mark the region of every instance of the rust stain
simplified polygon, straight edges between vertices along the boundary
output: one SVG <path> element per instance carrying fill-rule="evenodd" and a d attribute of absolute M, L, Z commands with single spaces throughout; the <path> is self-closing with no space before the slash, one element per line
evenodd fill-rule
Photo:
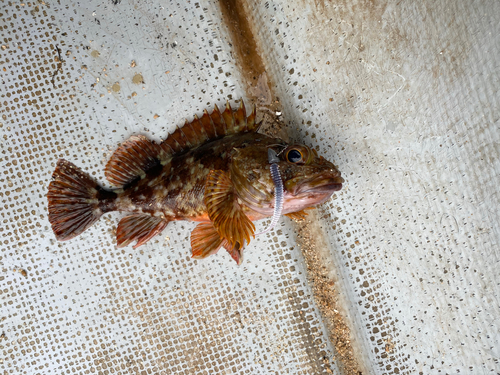
<path fill-rule="evenodd" d="M 234 52 L 242 74 L 248 86 L 246 91 L 251 98 L 264 106 L 268 110 L 261 114 L 264 123 L 261 128 L 264 133 L 287 138 L 285 126 L 275 114 L 279 104 L 272 90 L 272 85 L 267 81 L 271 78 L 266 73 L 264 60 L 260 54 L 254 34 L 254 27 L 245 11 L 245 0 L 219 0 L 224 20 L 229 30 L 233 44 Z M 349 375 L 358 375 L 362 374 L 357 363 L 351 343 L 350 329 L 339 311 L 335 284 L 332 279 L 326 276 L 325 255 L 318 252 L 318 230 L 313 222 L 317 217 L 314 214 L 312 219 L 298 223 L 298 231 L 297 242 L 302 250 L 308 269 L 308 277 L 312 284 L 314 297 L 323 317 L 328 331 L 329 337 L 335 348 L 335 358 L 342 373 Z M 315 6 L 322 6 L 321 1 Z"/>
<path fill-rule="evenodd" d="M 20 268 L 18 269 L 13 269 L 14 272 L 18 272 L 23 276 L 27 278 L 28 276 L 28 272 L 24 269 Z"/>
<path fill-rule="evenodd" d="M 259 52 L 253 31 L 241 0 L 219 0 L 223 17 L 231 35 L 234 50 L 241 65 L 241 70 L 248 82 L 257 82 L 258 78 L 265 72 L 265 68 L 263 60 Z"/>
<path fill-rule="evenodd" d="M 324 235 L 318 225 L 320 219 L 314 210 L 307 213 L 309 214 L 307 219 L 297 222 L 297 242 L 304 256 L 308 271 L 307 276 L 312 285 L 315 301 L 322 314 L 330 339 L 334 346 L 337 365 L 343 374 L 350 375 L 361 375 L 362 373 L 357 362 L 351 342 L 351 338 L 349 326 L 340 312 L 339 304 L 335 287 L 335 283 L 326 266 L 328 259 L 328 254 L 319 250 L 327 246 L 320 243 Z"/>
<path fill-rule="evenodd" d="M 262 131 L 267 134 L 275 136 L 277 132 L 284 133 L 284 124 L 276 121 L 275 113 L 281 110 L 281 106 L 272 89 L 271 77 L 266 73 L 265 62 L 259 50 L 257 41 L 255 37 L 255 25 L 251 22 L 246 10 L 246 0 L 219 0 L 223 19 L 228 28 L 232 43 L 233 51 L 233 56 L 236 60 L 240 71 L 247 86 L 246 91 L 249 98 L 257 105 L 258 109 L 257 120 L 263 122 Z M 275 133 L 267 133 L 265 129 L 272 128 Z"/>
<path fill-rule="evenodd" d="M 272 91 L 272 84 L 269 83 L 270 78 L 266 73 L 265 62 L 260 53 L 255 35 L 255 27 L 250 20 L 248 15 L 245 11 L 246 0 L 219 0 L 223 18 L 231 36 L 233 49 L 234 53 L 233 57 L 237 60 L 241 72 L 247 85 L 247 93 L 253 100 L 269 109 L 274 110 L 278 108 L 279 104 L 278 100 L 273 100 L 275 96 Z"/>

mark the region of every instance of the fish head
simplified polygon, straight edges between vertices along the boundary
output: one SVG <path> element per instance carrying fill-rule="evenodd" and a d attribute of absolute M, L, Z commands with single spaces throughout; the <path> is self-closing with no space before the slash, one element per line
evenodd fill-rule
<path fill-rule="evenodd" d="M 340 190 L 344 181 L 339 170 L 333 163 L 318 155 L 315 149 L 309 147 L 304 145 L 290 145 L 281 152 L 279 167 L 284 186 L 284 212 L 286 213 L 299 211 L 306 208 L 324 203 L 331 197 L 333 193 Z"/>
<path fill-rule="evenodd" d="M 255 144 L 242 150 L 238 150 L 233 158 L 231 169 L 232 179 L 238 196 L 243 203 L 251 209 L 265 215 L 271 215 L 273 211 L 275 194 L 275 186 L 270 173 L 270 164 L 268 158 L 268 149 L 272 148 L 277 154 L 279 159 L 276 163 L 280 172 L 284 190 L 284 213 L 296 212 L 312 206 L 318 205 L 328 200 L 334 192 L 340 190 L 344 181 L 338 168 L 332 163 L 321 156 L 313 149 L 304 145 L 288 145 L 281 142 Z"/>

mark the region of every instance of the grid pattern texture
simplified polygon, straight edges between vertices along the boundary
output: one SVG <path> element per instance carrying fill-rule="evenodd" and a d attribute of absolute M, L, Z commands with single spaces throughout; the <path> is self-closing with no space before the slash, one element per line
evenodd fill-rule
<path fill-rule="evenodd" d="M 332 351 L 306 279 L 304 263 L 288 224 L 282 223 L 276 231 L 253 242 L 246 253 L 249 261 L 239 268 L 224 253 L 203 261 L 190 260 L 189 234 L 195 225 L 188 223 L 172 223 L 162 236 L 138 250 L 116 248 L 114 237 L 119 214 L 108 215 L 78 238 L 64 243 L 55 241 L 47 220 L 46 191 L 57 158 L 69 159 L 103 182 L 103 167 L 111 152 L 131 134 L 143 133 L 156 139 L 163 138 L 186 118 L 225 101 L 243 96 L 239 75 L 229 53 L 228 40 L 218 23 L 220 17 L 217 4 L 183 4 L 155 2 L 45 2 L 25 3 L 2 1 L 2 125 L 2 219 L 1 288 L 2 374 L 103 373 L 167 373 L 190 374 L 318 373 L 330 370 Z"/>
<path fill-rule="evenodd" d="M 0 369 L 3 374 L 138 374 L 353 374 L 493 374 L 500 373 L 499 285 L 500 127 L 499 119 L 500 3 L 480 1 L 458 2 L 403 1 L 237 1 L 250 21 L 266 73 L 248 82 L 235 56 L 233 42 L 217 1 L 16 1 L 0 0 L 0 214 Z M 260 116 L 279 106 L 279 126 L 265 129 L 315 147 L 321 155 L 336 162 L 346 179 L 345 187 L 302 224 L 283 218 L 275 230 L 254 240 L 246 250 L 244 263 L 239 267 L 224 253 L 199 262 L 190 258 L 189 235 L 195 224 L 183 222 L 171 223 L 159 238 L 138 249 L 115 247 L 115 233 L 120 214 L 108 214 L 79 237 L 68 242 L 56 242 L 47 219 L 46 189 L 58 158 L 69 159 L 106 186 L 102 171 L 113 150 L 133 133 L 159 140 L 202 110 L 229 100 L 234 107 L 238 99 L 257 100 Z"/>

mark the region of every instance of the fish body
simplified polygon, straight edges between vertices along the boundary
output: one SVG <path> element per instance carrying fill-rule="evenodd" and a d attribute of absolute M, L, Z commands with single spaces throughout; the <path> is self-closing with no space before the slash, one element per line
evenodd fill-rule
<path fill-rule="evenodd" d="M 279 140 L 257 133 L 246 133 L 227 136 L 205 144 L 184 154 L 175 156 L 159 170 L 152 170 L 146 173 L 145 177 L 134 182 L 118 193 L 114 205 L 114 210 L 128 212 L 146 213 L 154 216 L 161 217 L 169 221 L 184 220 L 203 222 L 210 221 L 204 201 L 204 193 L 208 175 L 213 170 L 229 171 L 231 161 L 238 149 L 243 148 L 250 144 L 270 145 Z"/>
<path fill-rule="evenodd" d="M 210 115 L 206 110 L 203 116 L 179 128 L 159 145 L 143 136 L 133 136 L 117 149 L 105 168 L 106 178 L 117 188 L 109 191 L 101 187 L 85 173 L 68 161 L 59 159 L 48 190 L 49 221 L 58 240 L 67 240 L 77 236 L 107 212 L 116 211 L 129 213 L 120 222 L 117 229 L 117 246 L 125 246 L 136 241 L 135 247 L 142 245 L 161 232 L 170 221 L 183 220 L 200 222 L 191 234 L 192 256 L 202 258 L 217 252 L 223 246 L 237 263 L 241 264 L 243 248 L 256 233 L 253 222 L 273 215 L 275 190 L 267 154 L 271 147 L 279 157 L 277 164 L 284 185 L 284 200 L 283 213 L 292 217 L 304 217 L 305 209 L 324 202 L 336 191 L 342 187 L 343 180 L 340 173 L 332 163 L 317 155 L 316 151 L 304 145 L 289 145 L 282 140 L 257 133 L 259 124 L 255 123 L 255 110 L 247 117 L 243 101 L 239 108 L 236 112 L 228 106 L 223 113 L 216 107 Z"/>

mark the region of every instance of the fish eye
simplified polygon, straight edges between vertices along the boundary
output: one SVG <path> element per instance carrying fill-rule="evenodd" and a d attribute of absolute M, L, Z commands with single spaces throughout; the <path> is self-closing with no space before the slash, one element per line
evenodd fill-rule
<path fill-rule="evenodd" d="M 303 156 L 301 152 L 299 150 L 295 149 L 292 149 L 287 152 L 286 157 L 287 161 L 288 161 L 292 163 L 298 163 L 303 162 Z"/>

